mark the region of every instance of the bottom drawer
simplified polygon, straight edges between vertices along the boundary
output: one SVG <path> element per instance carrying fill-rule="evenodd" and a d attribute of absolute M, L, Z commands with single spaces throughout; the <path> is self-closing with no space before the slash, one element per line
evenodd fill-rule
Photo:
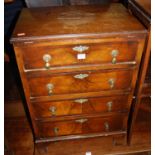
<path fill-rule="evenodd" d="M 37 121 L 38 131 L 39 129 L 39 135 L 37 135 L 41 138 L 50 137 L 60 136 L 71 135 L 83 134 L 87 134 L 103 132 L 108 132 L 106 133 L 117 131 L 122 131 L 126 130 L 127 122 L 127 116 L 119 114 L 120 115 L 113 116 L 89 118 L 83 118 L 71 120 L 59 121 Z"/>

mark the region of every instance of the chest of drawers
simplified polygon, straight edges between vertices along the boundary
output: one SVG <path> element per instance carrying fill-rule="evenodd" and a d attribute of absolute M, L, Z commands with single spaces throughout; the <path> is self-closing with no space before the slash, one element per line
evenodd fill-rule
<path fill-rule="evenodd" d="M 30 114 L 36 143 L 50 141 L 54 141 L 68 139 L 84 138 L 113 135 L 114 136 L 123 135 L 127 138 L 128 120 L 132 99 L 142 54 L 147 34 L 145 28 L 133 17 L 127 11 L 121 4 L 110 4 L 108 5 L 58 7 L 31 9 L 23 9 L 15 28 L 11 41 L 13 43 L 19 70 L 28 107 Z"/>

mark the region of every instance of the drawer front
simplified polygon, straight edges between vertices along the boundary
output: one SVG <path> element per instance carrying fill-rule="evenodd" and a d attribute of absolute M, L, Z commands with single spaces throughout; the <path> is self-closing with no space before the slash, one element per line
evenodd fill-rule
<path fill-rule="evenodd" d="M 121 131 L 126 129 L 126 123 L 127 125 L 126 119 L 124 119 L 122 115 L 118 115 L 116 116 L 101 117 L 93 118 L 84 118 L 72 120 L 55 122 L 54 121 L 48 122 L 38 122 L 39 136 L 40 137 L 61 136 L 64 135 L 69 135 L 84 134 L 88 134 L 100 132 L 106 132 Z"/>
<path fill-rule="evenodd" d="M 121 96 L 110 97 L 106 97 L 88 98 L 83 98 L 79 99 L 62 101 L 48 102 L 32 103 L 34 111 L 35 111 L 35 115 L 37 118 L 46 117 L 57 116 L 72 115 L 87 114 L 91 114 L 107 112 L 126 111 L 128 110 L 128 95 L 119 95 Z"/>
<path fill-rule="evenodd" d="M 26 69 L 47 68 L 54 66 L 60 66 L 77 65 L 86 64 L 113 63 L 117 63 L 129 61 L 135 61 L 137 46 L 138 43 L 129 41 L 131 42 L 119 42 L 96 44 L 73 45 L 63 46 L 52 46 L 52 42 L 50 45 L 46 45 L 42 44 L 38 45 L 23 47 L 19 47 L 23 54 L 23 57 Z"/>
<path fill-rule="evenodd" d="M 117 70 L 119 71 L 114 71 L 94 72 L 75 73 L 56 75 L 51 75 L 44 77 L 34 77 L 36 78 L 29 77 L 28 82 L 29 82 L 31 97 L 44 96 L 62 94 L 82 93 L 87 92 L 95 92 L 107 90 L 127 89 L 129 89 L 131 86 L 132 75 L 133 71 L 131 70 Z"/>

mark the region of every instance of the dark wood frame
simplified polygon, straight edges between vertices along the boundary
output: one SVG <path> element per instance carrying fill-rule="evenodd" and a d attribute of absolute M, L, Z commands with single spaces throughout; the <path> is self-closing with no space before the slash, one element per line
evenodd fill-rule
<path fill-rule="evenodd" d="M 146 9 L 142 7 L 143 5 L 138 3 L 138 1 L 134 0 L 129 0 L 128 5 L 129 11 L 138 18 L 143 25 L 148 29 L 148 37 L 146 43 L 146 45 L 142 60 L 140 68 L 140 70 L 137 85 L 135 91 L 135 101 L 133 101 L 133 104 L 131 114 L 128 136 L 128 143 L 131 144 L 133 133 L 133 129 L 135 125 L 137 116 L 138 114 L 139 109 L 142 99 L 143 96 L 147 97 L 151 97 L 150 95 L 152 94 L 148 93 L 150 94 L 143 94 L 143 89 L 145 89 L 144 85 L 146 85 L 146 87 L 150 87 L 151 84 L 151 81 L 149 81 L 150 83 L 145 83 L 146 76 L 147 74 L 147 70 L 149 66 L 149 61 L 152 61 L 150 60 L 151 54 L 151 15 Z M 151 4 L 151 0 L 150 1 L 148 0 L 148 4 Z M 141 2 L 143 2 L 142 0 Z"/>

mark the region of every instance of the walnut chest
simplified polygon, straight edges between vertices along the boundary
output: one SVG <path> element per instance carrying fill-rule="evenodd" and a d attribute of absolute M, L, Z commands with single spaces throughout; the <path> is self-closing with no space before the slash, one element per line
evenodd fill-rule
<path fill-rule="evenodd" d="M 21 13 L 12 36 L 11 41 L 13 44 L 20 74 L 31 119 L 36 143 L 40 142 L 93 137 L 102 136 L 124 136 L 126 140 L 128 129 L 128 121 L 133 94 L 135 87 L 138 72 L 147 32 L 143 26 L 131 15 L 127 11 L 122 4 L 110 4 L 108 5 L 78 6 L 69 6 L 42 8 L 23 9 Z"/>

